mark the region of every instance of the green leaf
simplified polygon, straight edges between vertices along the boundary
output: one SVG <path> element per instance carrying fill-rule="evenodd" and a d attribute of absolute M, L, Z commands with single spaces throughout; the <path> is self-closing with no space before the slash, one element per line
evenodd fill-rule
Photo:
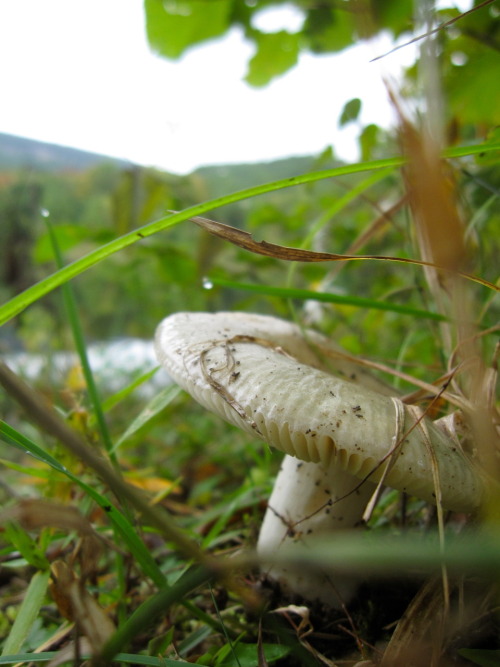
<path fill-rule="evenodd" d="M 500 667 L 500 650 L 469 649 L 460 649 L 457 653 L 461 656 L 481 667 Z"/>
<path fill-rule="evenodd" d="M 500 125 L 491 129 L 488 135 L 487 139 L 487 143 L 491 143 L 493 145 L 497 145 L 499 148 L 492 152 L 486 152 L 483 154 L 479 154 L 476 158 L 476 163 L 482 166 L 492 165 L 496 165 L 500 163 Z"/>
<path fill-rule="evenodd" d="M 469 60 L 462 66 L 453 66 L 446 81 L 448 92 L 448 101 L 452 111 L 462 123 L 468 123 L 485 124 L 493 126 L 500 124 L 500 87 L 498 83 L 498 74 L 500 59 L 497 53 L 492 50 L 485 50 L 473 48 L 469 51 L 464 49 L 463 53 Z M 457 46 L 457 51 L 461 51 L 460 46 Z M 464 39 L 463 45 L 467 44 Z"/>
<path fill-rule="evenodd" d="M 275 33 L 261 33 L 256 36 L 257 51 L 249 63 L 249 71 L 245 78 L 248 83 L 254 86 L 258 87 L 267 85 L 274 77 L 281 75 L 296 64 L 298 58 L 300 34 L 292 34 L 286 31 L 282 31 Z"/>
<path fill-rule="evenodd" d="M 357 119 L 361 110 L 362 104 L 360 98 L 353 98 L 346 103 L 342 111 L 339 121 L 339 126 L 341 127 Z"/>
<path fill-rule="evenodd" d="M 465 535 L 454 535 L 450 533 L 446 535 L 444 551 L 438 533 L 395 535 L 388 535 L 385 531 L 349 532 L 340 535 L 330 536 L 324 535 L 311 541 L 306 548 L 296 543 L 292 548 L 281 546 L 279 555 L 268 560 L 289 566 L 302 566 L 306 561 L 311 568 L 324 568 L 331 572 L 338 566 L 347 574 L 356 572 L 377 575 L 416 570 L 420 572 L 433 573 L 439 572 L 443 564 L 448 568 L 458 571 L 497 577 L 500 554 L 500 535 L 483 531 L 475 531 Z"/>
<path fill-rule="evenodd" d="M 219 667 L 234 667 L 236 658 L 240 667 L 256 667 L 260 664 L 258 659 L 257 646 L 254 644 L 237 643 L 233 648 L 233 650 L 223 662 L 217 663 Z M 281 645 L 264 643 L 262 647 L 266 659 L 269 664 L 286 656 L 289 652 L 291 648 Z"/>
<path fill-rule="evenodd" d="M 24 559 L 32 566 L 38 569 L 44 570 L 49 568 L 49 563 L 42 550 L 38 547 L 36 543 L 24 529 L 16 523 L 10 522 L 4 526 L 4 531 L 7 538 L 21 554 Z"/>
<path fill-rule="evenodd" d="M 49 570 L 37 572 L 32 578 L 30 582 L 10 633 L 5 642 L 2 653 L 2 656 L 18 652 L 27 637 L 34 622 L 38 616 L 40 608 L 44 600 L 50 574 Z"/>
<path fill-rule="evenodd" d="M 368 124 L 363 130 L 359 138 L 359 142 L 361 150 L 361 157 L 364 162 L 372 157 L 373 151 L 377 144 L 379 133 L 379 127 L 375 124 Z"/>
<path fill-rule="evenodd" d="M 164 0 L 145 0 L 146 28 L 147 36 L 151 49 L 161 55 L 171 59 L 178 58 L 190 47 L 201 42 L 220 36 L 229 28 L 229 17 L 232 4 L 231 0 Z"/>
<path fill-rule="evenodd" d="M 103 408 L 105 412 L 109 411 L 122 401 L 132 394 L 134 390 L 153 377 L 159 369 L 161 367 L 157 366 L 156 367 L 142 374 L 138 377 L 132 380 L 129 385 L 128 385 L 106 399 L 103 403 Z"/>
<path fill-rule="evenodd" d="M 327 7 L 315 7 L 308 12 L 307 18 L 304 24 L 304 34 L 308 40 L 310 48 L 314 53 L 337 52 L 342 50 L 352 45 L 357 38 L 355 20 L 354 15 L 347 6 L 347 3 L 339 3 L 345 5 L 343 8 L 334 10 Z"/>
<path fill-rule="evenodd" d="M 413 20 L 414 4 L 413 0 L 399 0 L 396 2 L 389 2 L 386 0 L 372 0 L 371 6 L 376 23 L 378 28 L 384 28 L 390 30 L 396 38 L 404 32 L 411 32 L 413 28 Z"/>

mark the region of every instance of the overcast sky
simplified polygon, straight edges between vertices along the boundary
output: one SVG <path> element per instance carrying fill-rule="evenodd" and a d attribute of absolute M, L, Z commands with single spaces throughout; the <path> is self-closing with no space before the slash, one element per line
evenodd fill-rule
<path fill-rule="evenodd" d="M 361 121 L 387 125 L 392 115 L 380 73 L 394 72 L 413 59 L 414 48 L 403 49 L 379 63 L 369 63 L 370 58 L 386 50 L 389 44 L 363 45 L 334 56 L 315 57 L 303 54 L 297 67 L 262 90 L 250 88 L 242 79 L 253 50 L 236 28 L 222 40 L 201 45 L 174 63 L 151 54 L 145 34 L 142 0 L 13 0 L 0 2 L 0 83 L 1 95 L 0 131 L 89 150 L 184 174 L 202 164 L 255 161 L 315 153 L 332 144 L 337 155 L 348 160 L 356 160 L 356 126 L 340 131 L 336 122 L 345 101 L 358 96 L 363 100 Z M 261 16 L 259 26 L 269 31 L 299 28 L 296 12 L 290 9 Z"/>

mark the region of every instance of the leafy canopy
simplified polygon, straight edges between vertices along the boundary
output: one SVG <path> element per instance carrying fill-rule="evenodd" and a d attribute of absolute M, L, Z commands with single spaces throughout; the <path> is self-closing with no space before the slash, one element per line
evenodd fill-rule
<path fill-rule="evenodd" d="M 162 56 L 172 59 L 178 59 L 188 50 L 206 41 L 221 37 L 231 29 L 238 28 L 255 47 L 245 79 L 252 86 L 264 86 L 296 65 L 301 53 L 327 54 L 342 51 L 365 39 L 369 39 L 382 33 L 390 35 L 394 43 L 404 41 L 427 30 L 439 28 L 437 38 L 444 91 L 447 99 L 447 116 L 452 139 L 472 139 L 470 126 L 479 126 L 490 128 L 500 124 L 500 87 L 496 84 L 500 62 L 500 25 L 496 3 L 476 0 L 471 10 L 462 14 L 449 1 L 449 6 L 436 11 L 432 25 L 417 25 L 414 18 L 415 8 L 413 0 L 390 2 L 386 0 L 353 0 L 313 2 L 309 0 L 292 0 L 286 3 L 278 0 L 145 0 L 147 36 L 152 50 Z M 284 8 L 296 10 L 302 26 L 294 32 L 284 30 L 265 32 L 258 28 L 256 20 L 263 11 Z M 420 93 L 416 76 L 410 70 L 408 91 L 417 99 Z M 354 103 L 342 118 L 344 123 L 356 116 Z"/>

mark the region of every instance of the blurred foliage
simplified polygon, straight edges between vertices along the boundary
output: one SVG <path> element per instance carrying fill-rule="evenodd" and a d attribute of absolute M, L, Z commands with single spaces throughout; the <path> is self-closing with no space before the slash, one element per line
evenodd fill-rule
<path fill-rule="evenodd" d="M 263 312 L 290 313 L 286 302 L 223 289 L 203 290 L 202 279 L 210 274 L 235 281 L 316 289 L 322 284 L 327 289 L 380 299 L 390 295 L 413 307 L 426 307 L 420 290 L 423 278 L 421 271 L 365 262 L 331 267 L 310 263 L 294 268 L 274 260 L 250 254 L 210 236 L 187 223 L 147 239 L 126 251 L 115 255 L 75 281 L 88 341 L 126 336 L 150 338 L 159 320 L 167 313 L 182 310 L 252 309 Z M 105 164 L 84 172 L 57 173 L 43 172 L 6 172 L 0 196 L 1 231 L 3 242 L 0 246 L 4 300 L 55 269 L 50 241 L 40 211 L 48 211 L 66 263 L 102 244 L 165 214 L 165 210 L 179 210 L 193 204 L 256 184 L 338 165 L 330 149 L 316 158 L 293 158 L 265 164 L 202 167 L 189 176 L 177 176 L 135 166 L 125 169 Z M 395 171 L 350 200 L 349 193 L 363 183 L 363 174 L 347 176 L 274 192 L 212 211 L 213 218 L 251 232 L 259 240 L 299 247 L 314 229 L 311 249 L 340 253 L 347 252 L 353 240 L 378 219 L 379 227 L 362 250 L 368 254 L 412 256 L 412 239 L 404 209 L 384 218 L 384 214 L 402 195 L 399 177 Z M 477 273 L 494 282 L 496 244 L 481 241 L 499 227 L 496 207 L 488 203 L 499 186 L 498 167 L 481 158 L 459 162 L 453 174 L 471 218 L 470 233 L 479 247 Z M 388 357 L 393 346 L 393 335 L 378 341 L 378 327 L 385 327 L 393 315 L 372 314 L 348 307 L 330 308 L 315 306 L 327 319 L 319 318 L 327 328 L 335 325 L 339 338 L 353 347 L 353 329 L 359 329 L 353 352 L 376 343 L 377 355 Z M 71 342 L 60 297 L 55 292 L 18 317 L 17 330 L 25 346 L 33 350 L 42 343 L 43 331 L 34 330 L 43 319 L 48 349 L 66 349 Z M 375 158 L 395 149 L 392 139 L 378 129 Z M 356 115 L 356 104 L 346 106 L 348 116 Z M 397 340 L 398 318 L 389 328 Z M 363 323 L 372 319 L 380 325 Z"/>

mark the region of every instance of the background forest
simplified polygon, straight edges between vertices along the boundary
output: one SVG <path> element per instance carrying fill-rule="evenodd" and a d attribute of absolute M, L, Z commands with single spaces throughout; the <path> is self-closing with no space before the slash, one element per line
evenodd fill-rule
<path fill-rule="evenodd" d="M 301 52 L 332 53 L 384 31 L 403 43 L 440 25 L 394 94 L 404 112 L 399 130 L 359 124 L 360 100 L 348 101 L 338 122 L 358 124 L 360 160 L 354 165 L 343 165 L 329 146 L 320 155 L 253 164 L 208 166 L 184 176 L 59 149 L 28 165 L 21 155 L 30 146 L 0 135 L 0 351 L 8 364 L 20 350 L 45 357 L 44 370 L 25 384 L 1 371 L 6 392 L 1 395 L 0 636 L 3 640 L 1 665 L 33 661 L 80 665 L 90 656 L 91 664 L 206 665 L 250 667 L 254 665 L 499 665 L 500 655 L 496 564 L 500 547 L 496 510 L 489 506 L 474 523 L 457 514 L 447 516 L 446 535 L 453 535 L 463 526 L 494 525 L 486 540 L 481 532 L 456 555 L 450 598 L 443 602 L 440 576 L 447 578 L 432 542 L 425 571 L 420 571 L 403 548 L 384 555 L 384 578 L 369 581 L 347 610 L 292 607 L 264 584 L 253 559 L 235 573 L 227 563 L 253 547 L 281 457 L 204 410 L 148 366 L 111 389 L 86 367 L 86 350 L 91 343 L 140 338 L 150 342 L 160 320 L 177 311 L 243 311 L 276 315 L 318 329 L 351 352 L 384 366 L 378 375 L 404 394 L 418 393 L 407 375 L 431 383 L 445 377 L 462 346 L 459 330 L 454 328 L 453 304 L 443 305 L 421 265 L 403 262 L 424 257 L 416 219 L 431 209 L 428 199 L 415 209 L 414 185 L 401 165 L 415 161 L 427 145 L 439 156 L 439 189 L 459 214 L 467 259 L 459 270 L 480 280 L 464 279 L 484 385 L 477 397 L 490 396 L 485 416 L 496 427 L 495 391 L 499 310 L 498 291 L 500 156 L 500 33 L 497 2 L 478 2 L 466 16 L 451 6 L 433 10 L 430 3 L 393 2 L 293 3 L 304 15 L 300 32 L 260 33 L 251 18 L 277 1 L 145 0 L 146 25 L 151 48 L 167 58 L 179 58 L 186 49 L 239 26 L 256 48 L 246 76 L 249 84 L 262 87 L 294 65 Z M 437 530 L 436 511 L 422 501 L 391 490 L 384 493 L 368 524 L 375 554 L 385 536 L 415 535 L 409 551 Z M 343 262 L 289 262 L 254 254 L 189 222 L 197 214 L 251 233 L 256 241 L 320 252 L 386 258 Z M 435 419 L 452 411 L 449 401 L 421 392 L 416 399 Z M 216 575 L 190 549 L 192 545 L 226 563 Z M 347 557 L 360 572 L 369 568 L 370 553 L 348 552 Z M 69 365 L 60 369 L 54 361 L 60 351 L 76 351 Z M 472 402 L 470 382 L 464 374 L 456 383 Z M 452 245 L 448 227 L 442 225 L 438 246 Z M 484 446 L 495 461 L 489 472 L 496 477 L 495 438 Z M 405 114 L 419 130 L 413 145 Z M 443 334 L 443 321 L 449 322 L 451 344 Z M 147 389 L 154 373 L 155 397 Z M 118 373 L 120 358 L 108 361 Z M 440 636 L 430 631 L 440 623 Z"/>

